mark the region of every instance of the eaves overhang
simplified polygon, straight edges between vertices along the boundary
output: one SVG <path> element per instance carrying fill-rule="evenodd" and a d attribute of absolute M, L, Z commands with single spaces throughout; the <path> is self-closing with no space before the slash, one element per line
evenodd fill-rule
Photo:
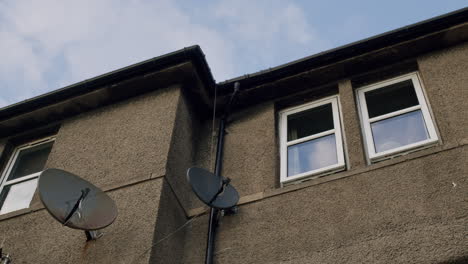
<path fill-rule="evenodd" d="M 26 100 L 0 109 L 0 138 L 36 127 L 59 121 L 77 114 L 110 104 L 135 96 L 173 85 L 178 85 L 186 90 L 202 108 L 209 104 L 208 90 L 213 90 L 216 85 L 204 55 L 200 47 L 196 45 L 157 57 L 120 69 Z"/>
<path fill-rule="evenodd" d="M 216 84 L 200 47 L 194 46 L 186 48 L 145 61 L 32 98 L 0 109 L 0 138 L 14 133 L 56 121 L 137 95 L 175 84 L 181 84 L 189 94 L 191 101 L 201 109 L 208 111 L 212 108 L 215 86 L 218 93 L 217 103 L 222 107 L 225 101 L 225 96 L 231 92 L 235 82 L 241 82 L 241 93 L 238 102 L 239 107 L 256 104 L 316 87 L 320 87 L 347 78 L 353 78 L 367 72 L 390 65 L 412 60 L 427 53 L 462 43 L 468 41 L 468 7 L 460 10 L 391 31 L 266 70 L 232 79 Z"/>
<path fill-rule="evenodd" d="M 306 89 L 323 86 L 346 78 L 353 78 L 366 72 L 415 59 L 419 56 L 468 41 L 468 7 L 459 10 L 381 34 L 307 57 L 278 66 L 218 83 L 218 95 L 222 97 L 231 93 L 235 82 L 239 82 L 241 89 L 240 104 L 246 106 L 277 98 Z"/>

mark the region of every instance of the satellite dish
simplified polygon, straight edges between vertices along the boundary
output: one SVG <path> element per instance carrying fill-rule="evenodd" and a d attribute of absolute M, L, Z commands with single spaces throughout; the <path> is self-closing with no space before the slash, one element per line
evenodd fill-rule
<path fill-rule="evenodd" d="M 38 186 L 40 198 L 48 212 L 58 221 L 63 225 L 76 229 L 85 230 L 87 235 L 92 231 L 104 228 L 113 223 L 117 216 L 117 209 L 114 201 L 108 195 L 98 188 L 87 181 L 73 174 L 63 170 L 57 169 L 47 169 L 41 173 L 39 180 Z"/>
<path fill-rule="evenodd" d="M 233 186 L 229 185 L 231 179 L 219 177 L 208 171 L 204 169 L 200 168 L 193 167 L 188 169 L 187 173 L 187 177 L 188 181 L 197 197 L 203 202 L 209 206 L 219 209 L 226 209 L 231 208 L 236 205 L 239 199 L 239 195 L 237 191 Z"/>

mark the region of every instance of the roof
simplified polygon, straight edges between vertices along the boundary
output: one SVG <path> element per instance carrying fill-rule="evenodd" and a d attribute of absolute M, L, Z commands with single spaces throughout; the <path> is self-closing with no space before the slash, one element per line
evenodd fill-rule
<path fill-rule="evenodd" d="M 309 69 L 318 67 L 363 54 L 409 40 L 418 38 L 425 35 L 452 27 L 453 26 L 468 22 L 468 7 L 459 10 L 406 26 L 374 36 L 316 54 L 275 67 L 227 80 L 218 84 L 221 87 L 225 89 L 236 82 L 240 82 L 244 86 L 252 86 L 261 84 L 265 82 L 283 78 L 303 71 Z"/>
<path fill-rule="evenodd" d="M 468 7 L 453 12 L 401 28 L 330 50 L 282 65 L 255 73 L 235 78 L 216 84 L 202 50 L 199 46 L 193 46 L 154 58 L 102 75 L 5 107 L 0 109 L 0 128 L 15 126 L 15 122 L 11 122 L 5 127 L 5 122 L 10 121 L 18 116 L 45 108 L 101 89 L 130 79 L 170 68 L 189 62 L 204 87 L 202 91 L 194 91 L 194 100 L 200 100 L 209 110 L 214 93 L 213 86 L 218 88 L 219 104 L 223 103 L 223 95 L 230 93 L 235 82 L 241 82 L 242 100 L 241 105 L 247 105 L 298 91 L 290 85 L 271 85 L 273 83 L 302 74 L 307 73 L 307 81 L 311 81 L 308 86 L 319 85 L 341 78 L 352 76 L 366 70 L 406 60 L 415 56 L 463 42 L 468 39 Z M 132 93 L 127 92 L 119 96 L 132 96 Z M 193 85 L 189 85 L 189 89 L 201 89 Z M 448 35 L 449 30 L 457 34 Z M 173 73 L 171 78 L 178 76 Z"/>
<path fill-rule="evenodd" d="M 0 109 L 0 121 L 22 113 L 27 112 L 74 97 L 91 92 L 102 87 L 124 81 L 132 78 L 168 68 L 185 62 L 189 62 L 193 63 L 205 86 L 212 88 L 215 84 L 211 71 L 208 65 L 203 52 L 198 45 L 194 45 L 166 54 L 156 57 L 89 79 L 37 96 L 5 107 Z"/>

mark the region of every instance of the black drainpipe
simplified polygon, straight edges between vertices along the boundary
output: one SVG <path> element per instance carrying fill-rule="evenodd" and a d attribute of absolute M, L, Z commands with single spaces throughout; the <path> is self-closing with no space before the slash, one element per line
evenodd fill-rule
<path fill-rule="evenodd" d="M 224 115 L 222 117 L 219 124 L 218 131 L 219 134 L 218 137 L 215 168 L 215 174 L 217 177 L 221 177 L 223 151 L 226 121 L 229 115 L 230 109 L 234 101 L 236 95 L 239 91 L 239 82 L 234 83 L 234 90 L 228 103 L 225 109 Z M 211 208 L 209 221 L 206 253 L 205 264 L 213 264 L 214 248 L 214 242 L 216 234 L 216 230 L 218 223 L 218 218 L 219 210 L 215 208 Z"/>

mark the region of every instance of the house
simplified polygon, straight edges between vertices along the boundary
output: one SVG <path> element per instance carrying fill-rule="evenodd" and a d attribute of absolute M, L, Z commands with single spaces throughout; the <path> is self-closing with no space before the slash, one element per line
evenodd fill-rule
<path fill-rule="evenodd" d="M 231 179 L 240 196 L 237 214 L 220 216 L 215 248 L 215 263 L 468 263 L 468 224 L 468 118 L 467 90 L 468 76 L 468 8 L 457 11 L 267 70 L 215 84 L 200 47 L 194 46 L 158 57 L 0 109 L 0 148 L 2 172 L 0 202 L 0 238 L 3 242 L 3 254 L 10 254 L 13 263 L 204 263 L 209 209 L 193 195 L 186 179 L 186 170 L 194 166 L 213 170 L 215 157 L 216 127 L 213 123 L 213 110 L 218 121 L 236 82 L 240 83 L 240 91 L 226 128 L 222 174 Z M 118 216 L 114 223 L 102 230 L 104 235 L 96 240 L 86 241 L 83 231 L 66 228 L 53 219 L 44 208 L 37 194 L 37 180 L 43 168 L 59 168 L 80 176 L 102 189 L 117 203 Z"/>

